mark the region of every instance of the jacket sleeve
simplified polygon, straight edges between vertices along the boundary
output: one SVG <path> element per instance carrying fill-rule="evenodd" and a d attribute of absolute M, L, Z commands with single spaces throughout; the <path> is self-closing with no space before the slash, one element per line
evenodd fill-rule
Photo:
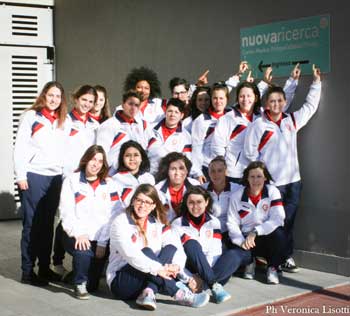
<path fill-rule="evenodd" d="M 320 100 L 321 94 L 321 89 L 322 85 L 320 81 L 319 83 L 312 83 L 309 90 L 306 100 L 303 106 L 297 111 L 292 114 L 295 118 L 295 121 L 297 130 L 301 129 L 311 118 L 315 113 L 317 111 Z"/>
<path fill-rule="evenodd" d="M 257 123 L 260 119 L 260 118 L 248 126 L 245 138 L 244 147 L 244 155 L 250 162 L 258 160 L 259 156 L 259 150 L 258 150 L 261 137 Z"/>
<path fill-rule="evenodd" d="M 283 88 L 286 98 L 286 104 L 284 108 L 283 109 L 284 112 L 287 111 L 291 104 L 294 98 L 296 89 L 298 85 L 298 79 L 293 79 L 291 76 L 286 82 Z"/>
<path fill-rule="evenodd" d="M 245 240 L 245 238 L 242 233 L 240 228 L 241 220 L 238 213 L 239 209 L 238 208 L 238 204 L 236 200 L 236 194 L 232 195 L 231 196 L 228 209 L 228 211 L 227 226 L 231 242 L 236 245 L 241 246 L 242 244 Z"/>
<path fill-rule="evenodd" d="M 203 132 L 203 123 L 202 116 L 198 116 L 194 121 L 192 127 L 192 156 L 193 160 L 192 161 L 193 165 L 192 174 L 196 177 L 202 176 L 203 174 L 202 170 L 203 160 L 203 150 L 204 138 L 205 136 Z"/>
<path fill-rule="evenodd" d="M 222 254 L 222 239 L 221 226 L 220 222 L 216 217 L 212 216 L 213 226 L 213 234 L 209 250 L 206 255 L 208 261 L 211 266 L 213 266 Z"/>
<path fill-rule="evenodd" d="M 23 114 L 21 118 L 19 126 L 16 137 L 16 141 L 13 154 L 15 174 L 16 176 L 16 181 L 25 180 L 27 179 L 27 173 L 28 165 L 30 161 L 35 155 L 36 151 L 33 145 L 31 136 L 32 132 L 32 126 L 31 119 L 32 113 L 29 111 Z"/>
<path fill-rule="evenodd" d="M 151 259 L 144 254 L 136 243 L 132 242 L 131 237 L 133 233 L 130 228 L 131 226 L 124 220 L 125 214 L 120 214 L 113 222 L 111 226 L 110 237 L 110 244 L 114 246 L 120 254 L 131 266 L 140 271 L 145 273 L 149 273 L 153 275 L 157 275 L 158 271 L 162 268 L 162 264 L 158 262 Z"/>
<path fill-rule="evenodd" d="M 268 217 L 266 221 L 259 225 L 255 227 L 259 235 L 267 235 L 274 231 L 276 228 L 284 225 L 285 212 L 282 201 L 280 192 L 276 187 L 270 186 L 269 199 L 270 197 L 270 207 Z"/>
<path fill-rule="evenodd" d="M 184 269 L 187 258 L 182 245 L 178 234 L 169 226 L 163 226 L 162 235 L 162 247 L 164 247 L 167 245 L 171 245 L 175 246 L 177 250 L 174 255 L 172 262 L 172 263 L 177 264 L 178 264 L 181 270 L 183 270 Z"/>

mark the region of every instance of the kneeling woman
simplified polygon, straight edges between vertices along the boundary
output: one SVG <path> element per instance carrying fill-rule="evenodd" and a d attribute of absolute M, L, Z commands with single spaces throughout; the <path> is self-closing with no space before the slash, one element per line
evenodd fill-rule
<path fill-rule="evenodd" d="M 204 282 L 204 287 L 210 288 L 216 303 L 221 303 L 231 298 L 230 294 L 224 290 L 223 285 L 229 280 L 231 276 L 241 264 L 242 256 L 237 255 L 237 249 L 230 249 L 222 254 L 222 244 L 221 225 L 219 220 L 211 214 L 212 202 L 211 194 L 199 186 L 194 186 L 186 192 L 181 208 L 182 212 L 182 216 L 174 220 L 171 227 L 177 232 L 181 239 L 187 258 L 186 267 L 191 273 L 200 275 L 189 279 L 189 283 L 194 288 L 200 288 L 200 283 Z"/>
<path fill-rule="evenodd" d="M 184 264 L 184 254 L 179 241 L 167 225 L 167 217 L 165 208 L 160 201 L 156 189 L 150 184 L 141 184 L 136 190 L 126 211 L 117 216 L 111 227 L 110 251 L 109 264 L 107 270 L 107 282 L 116 298 L 125 300 L 137 298 L 136 302 L 139 306 L 151 310 L 156 310 L 155 294 L 159 292 L 172 296 L 180 304 L 195 307 L 201 307 L 208 303 L 209 297 L 207 293 L 194 294 L 185 286 L 178 286 L 174 278 L 180 271 L 180 266 Z"/>
<path fill-rule="evenodd" d="M 106 181 L 108 170 L 108 166 L 105 153 L 102 147 L 97 145 L 93 145 L 87 149 L 80 161 L 77 171 L 66 178 L 63 184 L 60 202 L 60 216 L 62 220 L 62 225 L 64 230 L 63 243 L 65 250 L 73 256 L 73 282 L 75 286 L 75 296 L 80 299 L 89 299 L 88 291 L 91 292 L 97 289 L 100 275 L 101 275 L 107 254 L 106 249 L 109 237 L 109 228 L 112 218 L 121 208 L 119 202 L 119 198 L 114 183 L 110 180 Z"/>
<path fill-rule="evenodd" d="M 269 184 L 272 178 L 264 163 L 259 161 L 256 161 L 249 164 L 244 171 L 242 181 L 244 186 L 235 192 L 231 197 L 228 212 L 228 220 L 227 225 L 231 242 L 247 251 L 252 252 L 253 256 L 261 256 L 266 258 L 268 266 L 267 273 L 267 283 L 272 284 L 278 284 L 279 280 L 277 270 L 278 266 L 283 263 L 285 258 L 286 246 L 286 237 L 282 227 L 284 222 L 285 214 L 281 197 L 279 190 L 274 186 Z M 245 268 L 244 278 L 250 279 L 254 279 L 255 261 Z"/>

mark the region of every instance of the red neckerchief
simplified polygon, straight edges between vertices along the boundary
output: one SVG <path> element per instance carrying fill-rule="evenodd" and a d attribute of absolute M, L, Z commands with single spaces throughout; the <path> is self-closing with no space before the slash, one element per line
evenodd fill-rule
<path fill-rule="evenodd" d="M 86 123 L 88 118 L 88 114 L 85 115 L 85 118 L 82 117 L 75 108 L 72 111 L 72 113 L 76 119 L 77 118 L 80 121 L 84 123 L 84 124 Z"/>
<path fill-rule="evenodd" d="M 168 137 L 174 133 L 176 132 L 174 131 L 176 131 L 178 127 L 172 128 L 168 128 L 165 123 L 165 121 L 164 121 L 161 127 L 162 134 L 164 139 L 164 141 L 166 141 Z"/>
<path fill-rule="evenodd" d="M 171 185 L 169 185 L 169 191 L 171 199 L 171 204 L 173 208 L 173 209 L 177 211 L 182 201 L 184 188 L 184 184 L 183 184 L 178 191 L 175 191 Z"/>
<path fill-rule="evenodd" d="M 208 111 L 209 114 L 213 117 L 217 119 L 218 119 L 224 115 L 226 113 L 224 112 L 220 114 L 216 112 L 211 108 L 209 108 Z"/>
<path fill-rule="evenodd" d="M 265 113 L 268 119 L 273 122 L 276 123 L 280 128 L 280 126 L 282 119 L 282 112 L 280 116 L 280 117 L 277 121 L 273 121 L 272 116 L 271 118 L 270 111 L 268 110 L 266 110 Z"/>
<path fill-rule="evenodd" d="M 126 123 L 131 124 L 136 122 L 134 118 L 129 118 L 122 112 L 124 111 L 120 111 L 119 110 L 118 115 L 122 117 L 122 118 Z"/>
<path fill-rule="evenodd" d="M 244 113 L 239 110 L 242 115 L 243 116 L 248 119 L 251 123 L 253 120 L 253 113 L 250 114 Z"/>
<path fill-rule="evenodd" d="M 257 205 L 261 199 L 262 195 L 262 191 L 260 191 L 260 193 L 258 195 L 254 196 L 250 194 L 248 194 L 249 197 L 252 202 L 256 207 Z"/>
<path fill-rule="evenodd" d="M 93 189 L 95 191 L 97 187 L 98 187 L 100 183 L 100 179 L 96 179 L 96 180 L 89 182 L 91 181 L 88 181 L 91 186 Z"/>
<path fill-rule="evenodd" d="M 53 114 L 51 114 L 50 110 L 48 110 L 45 106 L 43 109 L 42 107 L 41 113 L 43 116 L 49 120 L 52 125 L 53 123 L 58 117 L 57 113 L 55 110 Z"/>
<path fill-rule="evenodd" d="M 89 116 L 90 117 L 95 120 L 95 121 L 100 122 L 101 118 L 101 116 L 100 115 L 96 115 L 96 116 L 89 112 L 88 114 Z"/>
<path fill-rule="evenodd" d="M 144 102 L 145 103 L 141 102 L 140 110 L 142 113 L 143 115 L 144 113 L 144 112 L 148 104 L 148 99 Z"/>

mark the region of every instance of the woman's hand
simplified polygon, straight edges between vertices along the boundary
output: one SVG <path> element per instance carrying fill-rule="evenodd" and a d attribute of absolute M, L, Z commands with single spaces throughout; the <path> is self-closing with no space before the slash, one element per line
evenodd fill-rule
<path fill-rule="evenodd" d="M 251 249 L 255 247 L 255 243 L 256 233 L 252 232 L 250 232 L 243 243 L 242 243 L 241 247 L 246 250 L 247 250 Z"/>
<path fill-rule="evenodd" d="M 272 78 L 272 71 L 273 71 L 272 67 L 267 67 L 265 71 L 263 81 L 264 81 L 269 85 L 271 84 L 272 80 L 273 76 Z"/>
<path fill-rule="evenodd" d="M 158 270 L 157 275 L 165 279 L 170 280 L 172 279 L 172 275 L 171 272 L 169 272 L 165 266 L 162 266 L 162 268 Z"/>
<path fill-rule="evenodd" d="M 21 180 L 17 182 L 17 184 L 19 188 L 19 189 L 23 191 L 23 190 L 27 190 L 29 187 L 27 180 Z"/>
<path fill-rule="evenodd" d="M 249 66 L 248 68 L 248 62 L 246 61 L 241 61 L 239 65 L 239 69 L 237 74 L 235 74 L 239 77 L 241 77 L 244 72 L 248 70 Z"/>
<path fill-rule="evenodd" d="M 180 266 L 177 264 L 165 264 L 165 266 L 164 266 L 166 270 L 170 273 L 173 278 L 177 277 L 176 276 L 180 271 Z"/>
<path fill-rule="evenodd" d="M 188 283 L 188 286 L 193 293 L 198 293 L 202 291 L 203 289 L 203 281 L 200 277 L 200 276 L 196 274 L 197 275 L 193 275 L 193 277 L 191 277 Z"/>
<path fill-rule="evenodd" d="M 75 238 L 76 240 L 75 245 L 75 249 L 81 250 L 85 250 L 84 251 L 89 249 L 91 245 L 89 239 L 87 235 L 83 235 Z"/>
<path fill-rule="evenodd" d="M 320 68 L 317 68 L 314 63 L 312 67 L 313 73 L 313 79 L 314 77 L 313 81 L 314 83 L 318 83 L 321 82 L 321 73 Z"/>
<path fill-rule="evenodd" d="M 207 180 L 205 176 L 203 174 L 201 177 L 200 175 L 197 179 L 200 183 L 201 185 L 205 183 L 206 181 L 207 183 Z"/>
<path fill-rule="evenodd" d="M 249 71 L 248 75 L 247 76 L 246 81 L 250 83 L 254 83 L 254 77 L 252 75 L 252 71 Z"/>
<path fill-rule="evenodd" d="M 297 63 L 291 73 L 291 76 L 294 80 L 298 80 L 301 74 L 300 64 L 298 63 Z"/>
<path fill-rule="evenodd" d="M 101 246 L 97 246 L 96 249 L 96 250 L 95 254 L 96 258 L 100 259 L 104 258 L 106 251 L 106 247 Z"/>
<path fill-rule="evenodd" d="M 206 70 L 197 80 L 196 86 L 197 84 L 198 88 L 199 86 L 203 86 L 208 84 L 208 76 L 207 78 L 209 71 L 210 70 Z"/>

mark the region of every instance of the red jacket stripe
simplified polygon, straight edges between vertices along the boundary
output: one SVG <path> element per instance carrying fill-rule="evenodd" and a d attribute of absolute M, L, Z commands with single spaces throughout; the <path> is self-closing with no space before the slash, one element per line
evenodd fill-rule
<path fill-rule="evenodd" d="M 283 202 L 282 199 L 277 199 L 270 202 L 272 203 L 270 205 L 271 207 L 276 206 L 283 206 Z"/>
<path fill-rule="evenodd" d="M 234 138 L 243 131 L 246 127 L 247 126 L 243 125 L 240 124 L 236 126 L 232 132 L 230 136 L 230 140 L 232 140 Z"/>
<path fill-rule="evenodd" d="M 114 192 L 110 193 L 110 195 L 111 201 L 115 201 L 119 200 L 119 197 L 117 192 Z"/>
<path fill-rule="evenodd" d="M 123 138 L 127 135 L 121 132 L 120 132 L 118 133 L 117 133 L 112 142 L 111 148 L 113 147 L 123 139 Z"/>
<path fill-rule="evenodd" d="M 188 235 L 184 234 L 181 236 L 181 240 L 182 244 L 184 244 L 189 240 L 192 238 Z"/>
<path fill-rule="evenodd" d="M 32 127 L 32 131 L 31 136 L 33 136 L 37 131 L 41 129 L 44 125 L 36 121 L 36 122 L 33 123 Z"/>
<path fill-rule="evenodd" d="M 273 131 L 265 131 L 262 136 L 260 142 L 258 149 L 259 153 L 262 149 L 272 136 L 273 135 Z"/>
<path fill-rule="evenodd" d="M 76 204 L 83 200 L 86 196 L 80 193 L 81 192 L 76 192 L 75 195 L 75 200 Z"/>

